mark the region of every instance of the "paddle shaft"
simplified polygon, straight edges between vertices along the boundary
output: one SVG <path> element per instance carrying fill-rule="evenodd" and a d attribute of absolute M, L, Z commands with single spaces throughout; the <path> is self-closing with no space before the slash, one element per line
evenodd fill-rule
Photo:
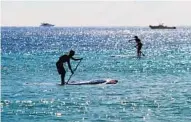
<path fill-rule="evenodd" d="M 144 57 L 146 55 L 141 52 L 141 53 Z"/>
<path fill-rule="evenodd" d="M 77 70 L 77 68 L 81 62 L 81 60 L 80 60 L 76 67 L 73 71 L 73 74 L 71 74 L 67 82 L 66 83 L 67 85 L 68 83 L 76 70 Z"/>

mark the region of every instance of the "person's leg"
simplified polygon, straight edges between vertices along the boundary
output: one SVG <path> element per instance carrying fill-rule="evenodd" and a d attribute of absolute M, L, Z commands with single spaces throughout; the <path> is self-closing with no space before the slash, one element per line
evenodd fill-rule
<path fill-rule="evenodd" d="M 137 57 L 140 57 L 140 51 L 137 47 Z"/>
<path fill-rule="evenodd" d="M 142 44 L 140 44 L 139 46 L 138 44 L 137 53 L 138 57 L 141 57 L 141 52 Z"/>
<path fill-rule="evenodd" d="M 141 57 L 141 51 L 139 49 L 138 53 L 138 57 Z"/>
<path fill-rule="evenodd" d="M 65 70 L 64 70 L 61 75 L 61 85 L 64 85 L 65 83 L 65 74 L 66 74 Z"/>

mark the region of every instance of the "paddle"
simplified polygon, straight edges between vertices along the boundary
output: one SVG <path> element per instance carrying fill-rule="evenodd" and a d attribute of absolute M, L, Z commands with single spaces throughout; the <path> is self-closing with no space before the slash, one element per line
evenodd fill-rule
<path fill-rule="evenodd" d="M 142 56 L 144 56 L 146 55 L 141 52 Z"/>
<path fill-rule="evenodd" d="M 81 62 L 83 60 L 80 60 L 76 67 L 73 71 L 73 74 L 71 74 L 67 82 L 66 83 L 67 85 L 68 83 L 76 70 L 77 70 L 77 68 Z"/>

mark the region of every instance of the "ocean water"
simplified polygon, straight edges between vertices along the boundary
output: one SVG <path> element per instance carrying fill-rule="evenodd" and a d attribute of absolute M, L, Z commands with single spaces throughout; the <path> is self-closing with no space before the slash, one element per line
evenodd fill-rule
<path fill-rule="evenodd" d="M 152 30 L 147 27 L 55 27 L 51 28 L 29 27 L 1 27 L 1 118 L 2 122 L 191 122 L 191 28 L 187 27 L 178 28 L 174 30 Z M 61 86 L 57 85 L 60 81 L 60 77 L 57 72 L 55 64 L 59 57 L 69 51 L 71 49 L 76 51 L 75 57 L 82 57 L 83 59 L 70 81 L 79 81 L 110 78 L 120 80 L 116 85 L 91 85 L 69 86 Z M 137 34 L 143 43 L 143 47 L 142 52 L 146 55 L 139 58 L 136 57 L 135 41 L 129 42 L 127 41 Z M 71 61 L 72 69 L 78 64 L 78 61 Z M 67 68 L 66 81 L 71 74 Z"/>

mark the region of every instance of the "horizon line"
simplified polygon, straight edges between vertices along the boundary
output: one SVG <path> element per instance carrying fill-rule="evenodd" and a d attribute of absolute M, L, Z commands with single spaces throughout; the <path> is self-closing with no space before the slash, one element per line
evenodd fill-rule
<path fill-rule="evenodd" d="M 69 25 L 67 26 L 65 25 L 61 26 L 63 25 L 58 26 L 54 25 L 53 27 L 43 27 L 46 28 L 63 27 L 149 27 L 149 25 L 75 25 L 73 26 Z M 36 26 L 38 25 L 0 25 L 0 27 L 42 27 L 40 25 Z M 191 25 L 178 25 L 176 26 L 174 27 L 187 27 L 191 26 Z"/>

